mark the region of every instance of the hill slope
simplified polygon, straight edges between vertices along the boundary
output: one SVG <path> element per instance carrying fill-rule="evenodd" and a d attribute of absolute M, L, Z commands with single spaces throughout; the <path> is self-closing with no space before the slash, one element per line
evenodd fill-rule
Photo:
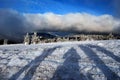
<path fill-rule="evenodd" d="M 0 46 L 0 79 L 6 80 L 10 79 L 8 80 L 120 80 L 120 40 L 110 40 L 106 41 L 91 41 L 71 42 L 66 42 L 50 43 L 46 43 L 34 45 L 25 45 L 21 44 L 13 45 L 6 45 Z"/>

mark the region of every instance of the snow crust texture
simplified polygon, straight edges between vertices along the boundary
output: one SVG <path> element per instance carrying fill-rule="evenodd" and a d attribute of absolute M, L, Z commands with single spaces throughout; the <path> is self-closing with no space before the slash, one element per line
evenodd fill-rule
<path fill-rule="evenodd" d="M 48 43 L 46 45 L 46 43 L 34 45 L 26 45 L 22 44 L 12 45 L 6 45 L 0 46 L 0 80 L 120 80 L 120 40 L 107 40 L 105 41 L 90 41 L 72 42 L 68 42 Z"/>

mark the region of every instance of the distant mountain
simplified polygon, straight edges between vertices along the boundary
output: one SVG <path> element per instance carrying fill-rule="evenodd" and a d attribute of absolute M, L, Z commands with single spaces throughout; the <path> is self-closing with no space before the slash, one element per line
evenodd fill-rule
<path fill-rule="evenodd" d="M 61 37 L 72 35 L 78 34 L 74 32 L 48 32 L 51 34 L 56 36 Z"/>
<path fill-rule="evenodd" d="M 52 34 L 48 32 L 37 32 L 37 36 L 41 36 L 45 38 L 53 38 L 58 37 L 54 34 Z M 35 33 L 29 33 L 29 35 L 33 35 Z"/>
<path fill-rule="evenodd" d="M 88 35 L 89 34 L 89 35 L 109 35 L 109 33 L 98 33 L 98 32 L 60 32 L 60 31 L 54 31 L 54 32 L 53 31 L 50 32 L 50 31 L 48 32 L 48 31 L 39 31 L 37 33 L 38 36 L 42 36 L 43 38 L 55 38 L 56 37 L 74 36 L 74 35 L 80 35 L 80 34 Z M 16 43 L 22 43 L 24 39 L 24 37 L 26 35 L 26 33 L 25 34 L 22 34 L 22 36 L 18 36 L 18 38 L 14 38 L 14 36 L 12 38 L 7 37 L 3 35 L 0 35 L 0 44 L 3 44 L 4 39 L 8 39 L 8 44 L 16 44 Z M 112 33 L 114 36 L 120 36 L 120 34 L 115 34 L 115 33 Z M 34 33 L 33 32 L 32 33 L 29 33 L 29 35 L 33 35 Z M 4 36 L 4 37 L 3 36 Z M 19 39 L 18 39 L 19 38 Z"/>
<path fill-rule="evenodd" d="M 47 38 L 62 37 L 72 35 L 79 34 L 75 32 L 63 32 L 57 31 L 59 32 L 55 31 L 57 32 L 53 31 L 55 32 L 50 31 L 52 32 L 37 32 L 37 35 Z M 35 33 L 30 33 L 30 35 L 33 35 Z"/>
<path fill-rule="evenodd" d="M 40 31 L 38 32 L 37 33 L 38 36 L 42 36 L 44 38 L 51 38 L 60 37 L 72 34 L 69 32 L 49 32 L 45 31 L 47 32 Z M 3 44 L 4 40 L 4 39 L 8 39 L 8 44 L 11 44 L 22 43 L 24 39 L 24 37 L 26 34 L 27 33 L 23 34 L 21 35 L 23 36 L 17 36 L 21 39 L 17 39 L 17 40 L 14 38 L 10 39 L 12 38 L 7 37 L 3 38 L 2 36 L 0 39 L 0 44 Z M 33 36 L 32 35 L 35 33 L 31 32 L 33 33 L 29 33 L 29 35 Z"/>

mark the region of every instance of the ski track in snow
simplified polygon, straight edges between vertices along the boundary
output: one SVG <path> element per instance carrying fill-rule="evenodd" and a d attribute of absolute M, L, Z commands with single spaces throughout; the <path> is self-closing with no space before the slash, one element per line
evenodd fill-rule
<path fill-rule="evenodd" d="M 49 43 L 45 43 L 34 45 L 33 44 L 29 45 L 20 44 L 12 45 L 1 45 L 0 48 L 0 80 L 120 80 L 120 40 L 106 40 L 104 41 L 91 41 L 67 42 Z"/>

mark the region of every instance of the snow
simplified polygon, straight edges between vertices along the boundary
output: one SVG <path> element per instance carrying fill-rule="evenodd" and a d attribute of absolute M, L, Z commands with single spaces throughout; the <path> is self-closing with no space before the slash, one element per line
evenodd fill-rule
<path fill-rule="evenodd" d="M 28 63 L 27 62 L 26 60 L 21 60 L 17 57 L 13 56 L 13 57 L 8 64 L 8 66 L 22 66 L 20 65 L 24 66 Z"/>
<path fill-rule="evenodd" d="M 102 47 L 103 46 L 105 45 L 102 43 L 98 43 L 97 45 Z"/>
<path fill-rule="evenodd" d="M 5 80 L 120 80 L 120 40 L 106 40 L 102 41 L 80 41 L 66 42 L 48 43 L 44 43 L 27 45 L 23 44 L 9 45 L 4 45 L 0 46 L 0 79 Z"/>

